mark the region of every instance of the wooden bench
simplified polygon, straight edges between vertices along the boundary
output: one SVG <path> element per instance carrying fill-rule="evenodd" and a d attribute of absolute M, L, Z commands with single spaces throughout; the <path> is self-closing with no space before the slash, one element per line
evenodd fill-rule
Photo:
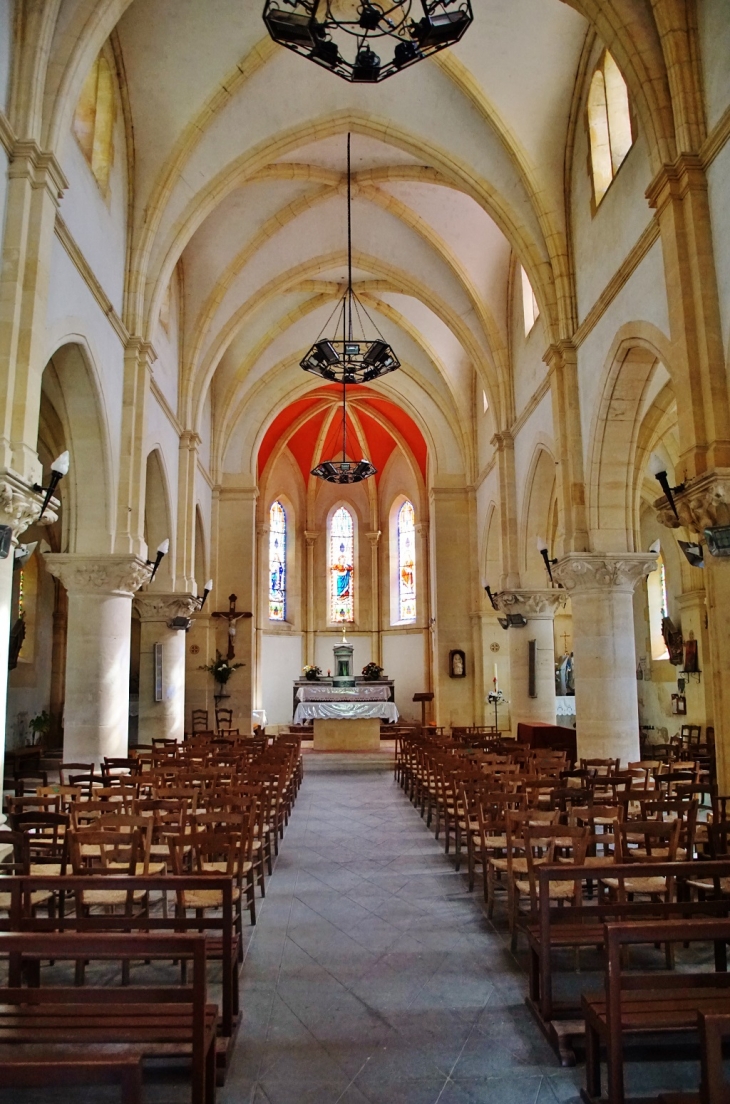
<path fill-rule="evenodd" d="M 730 1016 L 719 1014 L 700 1014 L 698 1023 L 700 1040 L 701 1060 L 701 1084 L 698 1092 L 661 1093 L 658 1099 L 658 1104 L 730 1104 L 730 1084 L 725 1077 L 723 1061 L 723 1043 L 730 1038 Z"/>
<path fill-rule="evenodd" d="M 206 1001 L 206 941 L 204 935 L 93 934 L 89 932 L 25 933 L 0 933 L 0 954 L 9 958 L 9 985 L 0 989 L 0 1061 L 10 1051 L 11 1058 L 23 1058 L 23 1046 L 63 1046 L 66 1058 L 77 1061 L 98 1057 L 100 1044 L 123 1045 L 125 1053 L 143 1057 L 188 1057 L 192 1063 L 192 1104 L 215 1104 L 217 1006 Z M 192 986 L 180 987 L 21 987 L 25 966 L 41 960 L 68 961 L 83 959 L 95 961 L 158 960 L 171 958 L 193 960 Z"/>
<path fill-rule="evenodd" d="M 112 1055 L 108 1057 L 90 1057 L 83 1059 L 63 1057 L 63 1052 L 51 1057 L 47 1050 L 37 1058 L 5 1058 L 0 1055 L 0 1085 L 7 1088 L 28 1087 L 56 1088 L 81 1085 L 117 1084 L 121 1086 L 121 1104 L 142 1104 L 142 1087 L 141 1058 L 137 1056 Z"/>
<path fill-rule="evenodd" d="M 702 917 L 725 917 L 730 915 L 730 899 L 695 901 L 683 900 L 671 903 L 651 902 L 613 902 L 596 896 L 590 904 L 574 907 L 560 907 L 551 902 L 548 888 L 551 881 L 568 879 L 566 864 L 539 867 L 537 872 L 539 886 L 538 917 L 521 917 L 520 925 L 526 934 L 530 955 L 528 1004 L 544 1034 L 553 1047 L 563 1066 L 575 1065 L 574 1041 L 584 1035 L 584 1023 L 579 1004 L 554 1001 L 553 990 L 553 951 L 604 948 L 604 925 L 610 921 L 655 920 Z M 673 876 L 680 891 L 686 882 L 700 878 L 712 880 L 730 876 L 730 861 L 709 860 L 705 862 L 641 864 L 641 876 Z M 569 867 L 570 877 L 595 886 L 599 877 L 636 877 L 637 865 L 632 863 L 597 867 L 593 866 Z"/>
<path fill-rule="evenodd" d="M 582 1001 L 586 1027 L 586 1086 L 581 1095 L 586 1104 L 596 1104 L 604 1100 L 611 1104 L 625 1104 L 624 1069 L 624 1045 L 628 1038 L 634 1042 L 651 1035 L 653 1055 L 665 1036 L 667 1047 L 677 1047 L 677 1038 L 683 1036 L 697 1045 L 699 1015 L 730 1015 L 730 974 L 717 968 L 722 962 L 726 942 L 730 939 L 730 919 L 696 919 L 607 924 L 604 936 L 607 957 L 604 994 L 584 995 Z M 627 969 L 623 961 L 626 949 L 633 945 L 667 941 L 676 942 L 714 942 L 716 946 L 716 972 L 646 972 Z M 603 1046 L 607 1057 L 607 1096 L 602 1098 L 600 1055 Z"/>
<path fill-rule="evenodd" d="M 235 930 L 232 880 L 222 875 L 169 875 L 140 877 L 104 875 L 104 888 L 111 890 L 125 890 L 133 900 L 135 892 L 172 894 L 179 900 L 184 891 L 219 891 L 222 898 L 220 915 L 188 916 L 177 913 L 169 917 L 143 912 L 135 915 L 105 914 L 87 915 L 77 906 L 74 915 L 68 915 L 65 907 L 58 916 L 35 914 L 31 906 L 32 894 L 52 890 L 68 901 L 85 890 L 96 888 L 99 881 L 92 876 L 54 876 L 30 875 L 3 878 L 3 889 L 11 895 L 8 919 L 0 921 L 0 930 L 44 932 L 70 931 L 99 933 L 126 932 L 206 933 L 206 961 L 221 961 L 221 1015 L 217 1047 L 218 1083 L 223 1085 L 240 1023 L 239 990 L 238 981 L 240 936 Z"/>

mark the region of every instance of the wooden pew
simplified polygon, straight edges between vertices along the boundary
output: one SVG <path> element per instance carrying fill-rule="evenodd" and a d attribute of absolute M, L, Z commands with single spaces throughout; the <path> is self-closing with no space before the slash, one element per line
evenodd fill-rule
<path fill-rule="evenodd" d="M 0 1060 L 9 1047 L 12 1058 L 22 1057 L 22 1046 L 63 1046 L 68 1058 L 81 1061 L 98 1056 L 99 1044 L 123 1045 L 126 1052 L 142 1057 L 191 1057 L 191 1104 L 215 1104 L 215 1040 L 219 1009 L 207 1002 L 205 937 L 201 935 L 157 935 L 25 932 L 21 933 L 0 933 L 0 955 L 9 957 L 9 985 L 0 989 Z M 193 975 L 191 987 L 21 987 L 24 967 L 41 959 L 74 961 L 80 959 L 115 961 L 165 959 L 192 959 Z"/>
<path fill-rule="evenodd" d="M 530 955 L 528 1006 L 564 1066 L 573 1066 L 576 1060 L 572 1042 L 584 1034 L 584 1023 L 579 1005 L 556 1002 L 553 997 L 553 972 L 552 951 L 604 947 L 604 925 L 609 921 L 654 920 L 659 921 L 687 917 L 730 917 L 730 899 L 696 901 L 682 900 L 667 904 L 658 902 L 613 902 L 603 898 L 578 907 L 558 907 L 550 901 L 548 887 L 551 880 L 566 881 L 570 870 L 570 878 L 595 885 L 599 877 L 636 877 L 637 865 L 631 863 L 606 866 L 567 867 L 563 864 L 542 867 L 538 869 L 539 893 L 538 917 L 521 917 L 520 925 L 526 934 Z M 688 880 L 730 877 L 730 860 L 709 860 L 702 862 L 640 864 L 642 876 L 672 876 L 680 887 Z"/>
<path fill-rule="evenodd" d="M 730 1015 L 730 975 L 725 968 L 725 945 L 730 938 L 730 919 L 671 920 L 607 924 L 604 936 L 607 959 L 604 994 L 583 995 L 582 1005 L 586 1026 L 586 1086 L 580 1096 L 587 1103 L 625 1104 L 623 1045 L 627 1036 L 635 1040 L 650 1034 L 655 1052 L 662 1035 L 666 1036 L 668 1046 L 676 1048 L 678 1035 L 697 1043 L 699 1015 Z M 625 951 L 633 945 L 667 941 L 678 942 L 714 942 L 716 949 L 716 972 L 643 972 L 625 968 Z M 603 1047 L 607 1053 L 607 1096 L 602 1098 L 600 1055 Z"/>
<path fill-rule="evenodd" d="M 0 931 L 21 932 L 57 932 L 120 933 L 151 932 L 161 937 L 165 933 L 206 933 L 206 961 L 221 961 L 221 1016 L 216 1046 L 219 1084 L 223 1083 L 231 1058 L 240 1022 L 238 975 L 239 967 L 239 937 L 234 928 L 233 888 L 231 878 L 212 875 L 169 875 L 141 877 L 105 875 L 104 889 L 123 890 L 131 895 L 136 891 L 151 893 L 167 892 L 176 895 L 184 891 L 219 891 L 222 895 L 221 915 L 188 916 L 174 915 L 167 917 L 146 911 L 133 915 L 107 913 L 87 916 L 79 909 L 72 915 L 35 915 L 30 906 L 31 894 L 44 890 L 54 890 L 70 901 L 75 894 L 98 886 L 98 879 L 93 876 L 52 876 L 30 875 L 3 878 L 3 889 L 11 895 L 8 919 L 0 920 Z"/>
<path fill-rule="evenodd" d="M 59 1054 L 50 1057 L 47 1052 L 37 1058 L 26 1058 L 2 1057 L 0 1051 L 0 1084 L 4 1087 L 30 1087 L 55 1088 L 82 1085 L 117 1084 L 121 1086 L 121 1104 L 142 1104 L 142 1084 L 141 1057 L 132 1055 L 126 1056 L 118 1054 L 106 1057 L 69 1058 Z"/>

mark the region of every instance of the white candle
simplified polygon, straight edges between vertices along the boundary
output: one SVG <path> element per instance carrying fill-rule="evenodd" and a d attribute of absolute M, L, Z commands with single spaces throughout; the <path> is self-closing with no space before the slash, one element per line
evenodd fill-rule
<path fill-rule="evenodd" d="M 498 671 L 497 664 L 495 661 L 494 668 L 494 686 L 495 692 L 498 691 Z"/>

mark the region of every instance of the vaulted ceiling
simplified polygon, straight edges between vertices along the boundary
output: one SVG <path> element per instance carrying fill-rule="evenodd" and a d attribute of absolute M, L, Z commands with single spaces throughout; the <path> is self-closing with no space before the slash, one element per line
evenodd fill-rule
<path fill-rule="evenodd" d="M 589 23 L 563 0 L 474 0 L 475 22 L 458 45 L 375 86 L 351 85 L 269 41 L 261 18 L 262 0 L 206 0 L 205 4 L 172 0 L 106 0 L 100 7 L 123 11 L 116 28 L 134 134 L 134 204 L 128 315 L 134 331 L 153 335 L 163 295 L 179 262 L 185 279 L 179 417 L 195 429 L 209 395 L 214 413 L 214 464 L 220 470 L 243 463 L 255 469 L 258 446 L 273 418 L 317 385 L 297 364 L 323 326 L 343 288 L 346 251 L 345 156 L 347 131 L 353 132 L 353 241 L 356 290 L 404 366 L 374 388 L 418 422 L 438 470 L 473 470 L 475 459 L 468 432 L 476 395 L 487 392 L 495 429 L 509 425 L 514 415 L 507 326 L 508 278 L 513 251 L 530 274 L 551 340 L 558 323 L 566 256 L 564 185 L 565 151 L 574 86 Z"/>

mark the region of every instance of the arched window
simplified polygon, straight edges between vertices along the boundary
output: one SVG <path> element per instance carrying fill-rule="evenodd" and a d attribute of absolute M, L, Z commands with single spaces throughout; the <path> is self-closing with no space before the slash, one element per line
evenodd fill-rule
<path fill-rule="evenodd" d="M 405 501 L 398 512 L 397 527 L 398 553 L 398 586 L 399 620 L 403 622 L 416 620 L 415 518 L 414 508 L 410 501 Z"/>
<path fill-rule="evenodd" d="M 529 334 L 534 326 L 539 316 L 539 307 L 531 284 L 525 270 L 521 267 L 521 276 L 524 318 L 525 336 Z"/>
<path fill-rule="evenodd" d="M 73 130 L 86 159 L 102 191 L 106 194 L 113 160 L 113 136 L 115 105 L 112 69 L 106 57 L 100 53 L 91 69 L 82 88 L 73 121 Z"/>
<path fill-rule="evenodd" d="M 287 525 L 286 513 L 280 502 L 275 501 L 270 508 L 269 563 L 269 620 L 286 621 L 286 559 Z"/>
<path fill-rule="evenodd" d="M 588 98 L 588 118 L 592 172 L 595 206 L 600 203 L 633 143 L 631 119 L 627 86 L 611 54 L 606 51 L 591 81 Z"/>
<path fill-rule="evenodd" d="M 669 651 L 662 631 L 664 618 L 668 617 L 668 603 L 665 564 L 657 543 L 650 549 L 658 553 L 657 560 L 657 569 L 648 576 L 647 583 L 651 653 L 653 660 L 663 660 L 669 658 Z"/>
<path fill-rule="evenodd" d="M 331 621 L 339 623 L 354 623 L 354 526 L 352 514 L 344 507 L 340 507 L 332 516 L 330 528 L 330 613 Z"/>

